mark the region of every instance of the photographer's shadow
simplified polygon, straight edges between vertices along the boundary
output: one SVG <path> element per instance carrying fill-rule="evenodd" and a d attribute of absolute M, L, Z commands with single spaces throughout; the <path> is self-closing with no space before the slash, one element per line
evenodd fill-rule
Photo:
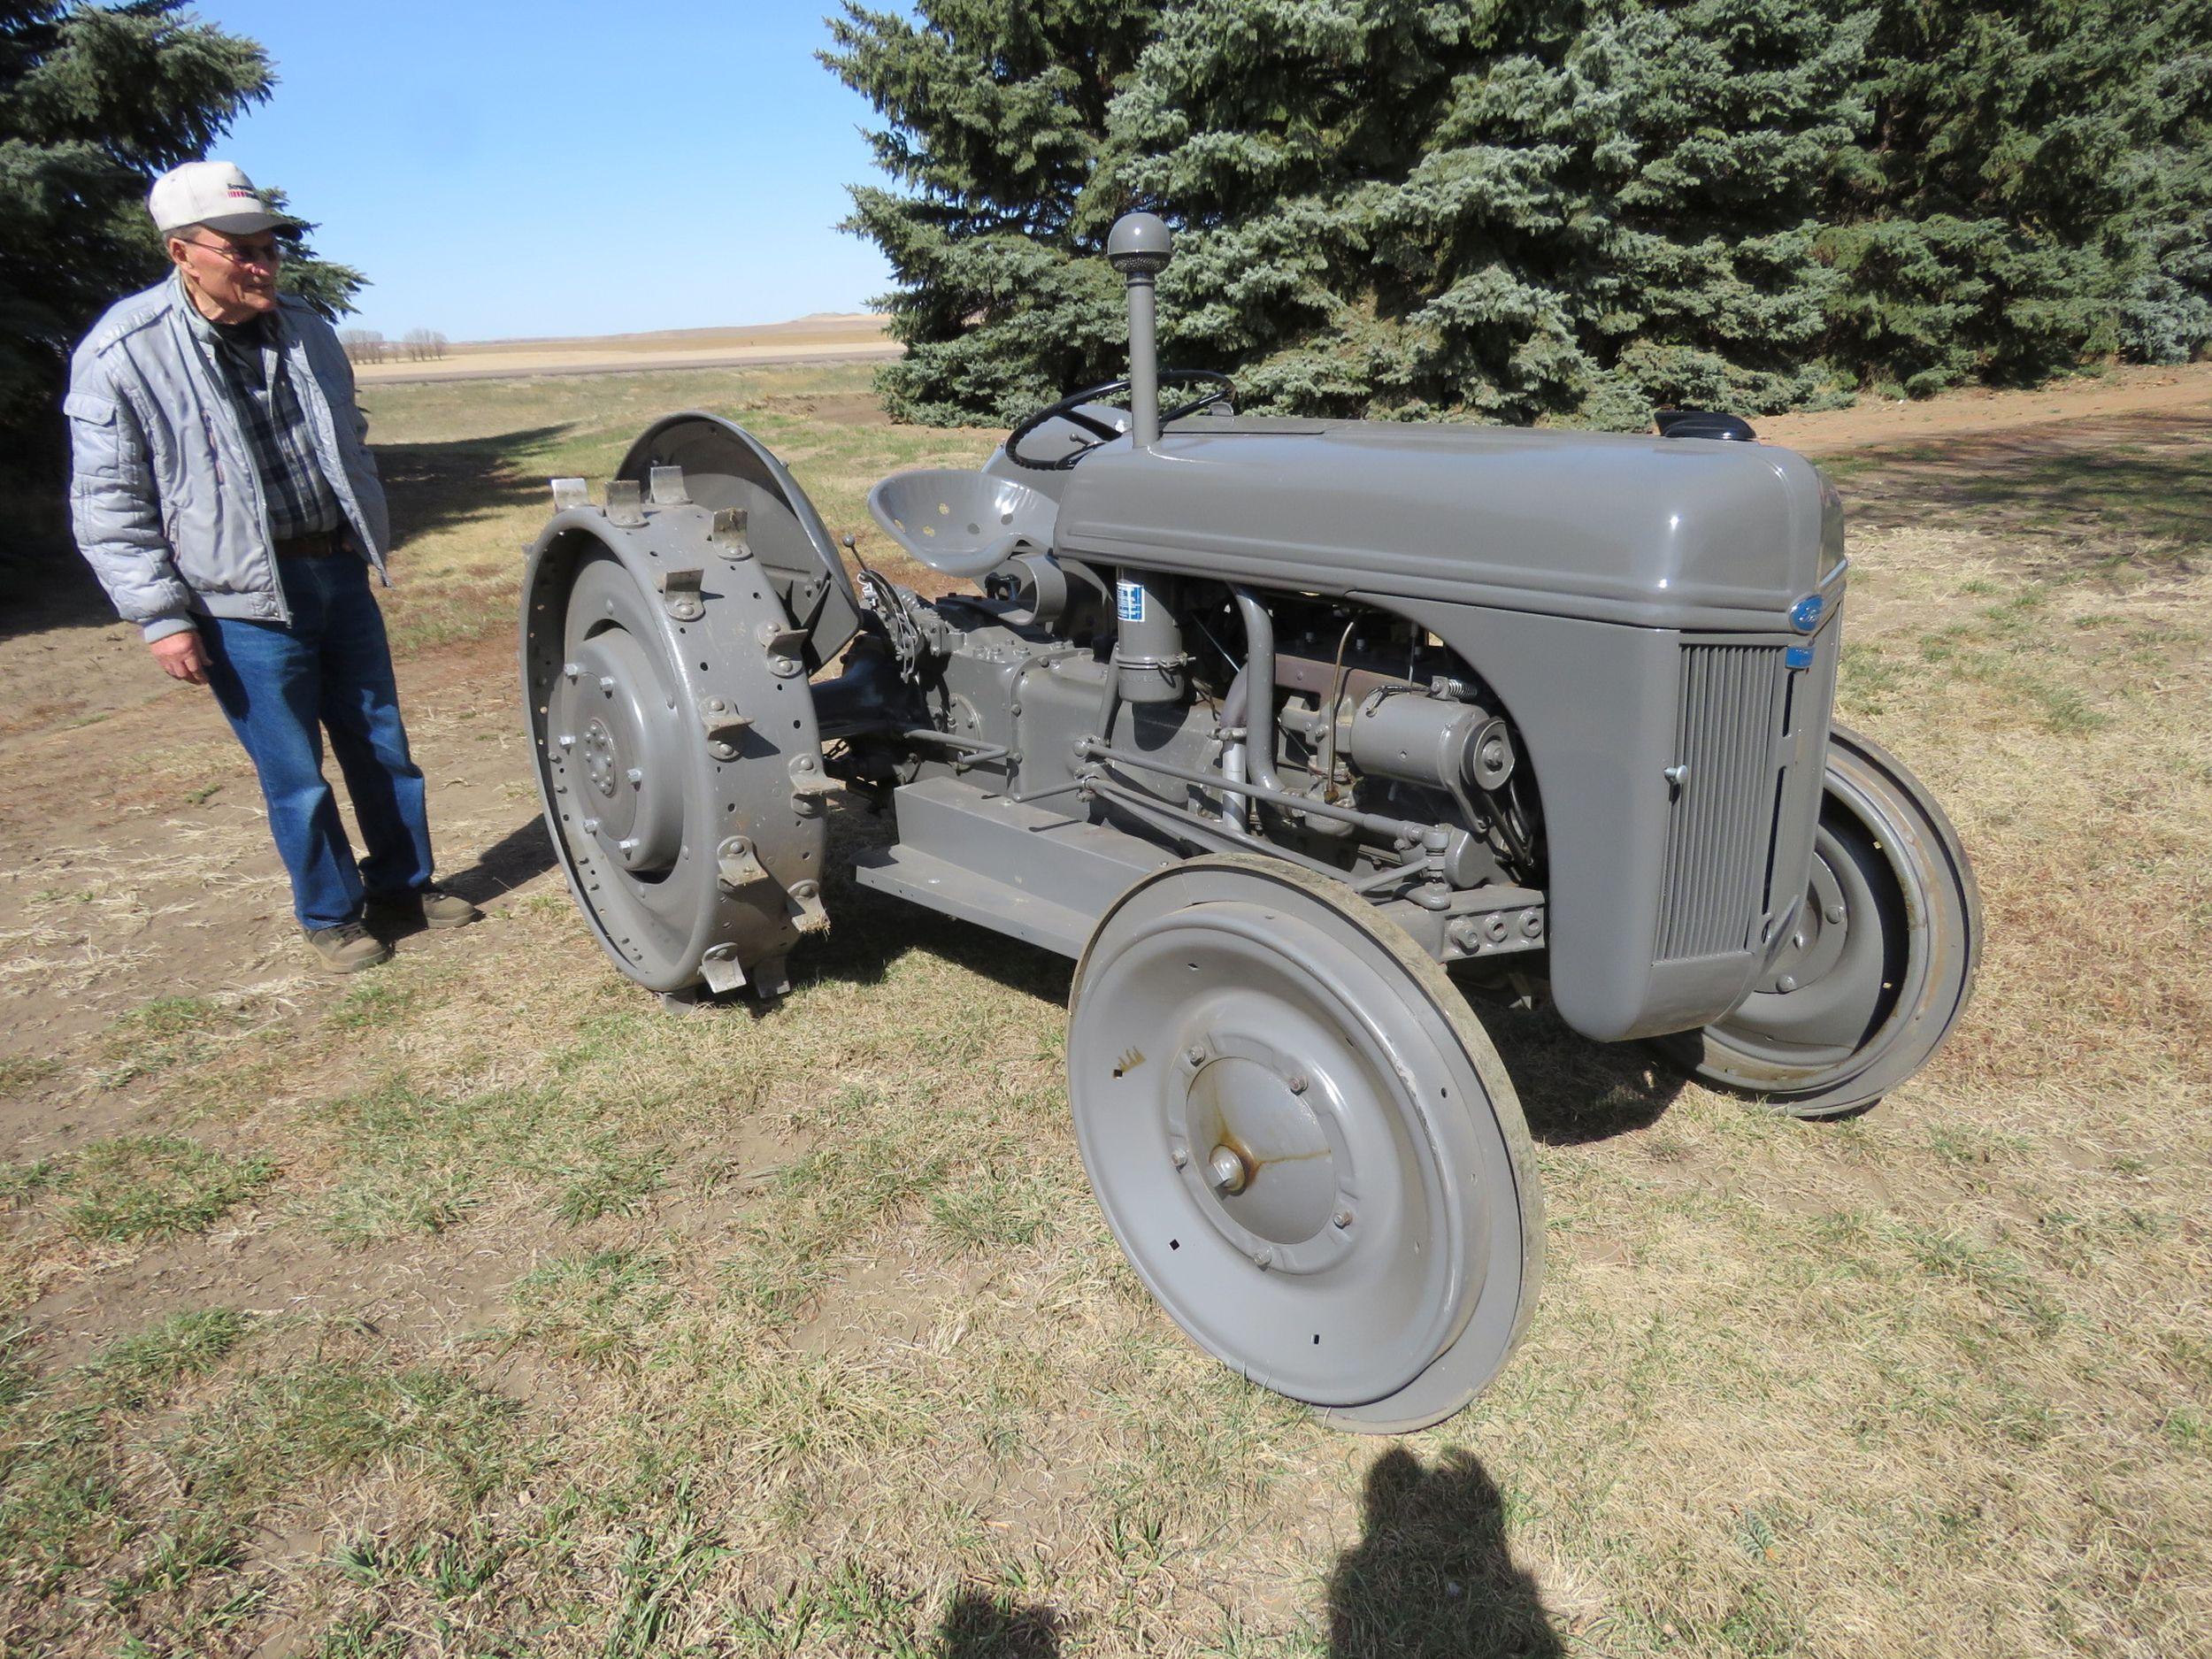
<path fill-rule="evenodd" d="M 939 1632 L 939 1659 L 1059 1659 L 1062 1617 L 1048 1606 L 1015 1603 L 973 1590 L 964 1590 L 949 1609 Z"/>
<path fill-rule="evenodd" d="M 1448 1450 L 1432 1468 L 1400 1446 L 1383 1454 L 1367 1473 L 1362 1540 L 1340 1559 L 1327 1584 L 1328 1654 L 1335 1659 L 1556 1659 L 1564 1650 L 1530 1575 L 1515 1565 L 1505 1533 L 1502 1495 L 1473 1455 L 1461 1449 Z"/>

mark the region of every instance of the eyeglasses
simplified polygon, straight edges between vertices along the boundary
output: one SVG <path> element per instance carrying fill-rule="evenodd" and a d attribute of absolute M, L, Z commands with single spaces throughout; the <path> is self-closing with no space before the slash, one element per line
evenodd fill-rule
<path fill-rule="evenodd" d="M 185 239 L 185 245 L 216 253 L 231 264 L 242 266 L 280 265 L 288 256 L 286 247 L 282 242 L 273 238 L 258 243 L 212 242 Z"/>

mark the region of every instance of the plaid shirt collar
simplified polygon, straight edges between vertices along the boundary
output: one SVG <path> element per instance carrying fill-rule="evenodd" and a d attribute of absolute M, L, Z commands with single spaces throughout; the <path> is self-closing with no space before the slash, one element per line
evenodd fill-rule
<path fill-rule="evenodd" d="M 283 353 L 291 335 L 280 311 L 261 314 L 249 326 L 221 326 L 209 320 L 192 302 L 179 276 L 179 298 L 196 337 L 208 351 L 238 417 L 264 492 L 272 538 L 279 541 L 342 526 L 343 511 L 317 457 L 306 412 L 285 368 Z"/>
<path fill-rule="evenodd" d="M 175 278 L 181 309 L 196 337 L 209 349 L 229 357 L 242 367 L 253 364 L 257 380 L 263 378 L 269 355 L 281 351 L 283 338 L 280 310 L 256 315 L 242 325 L 218 325 L 202 312 L 180 277 Z"/>

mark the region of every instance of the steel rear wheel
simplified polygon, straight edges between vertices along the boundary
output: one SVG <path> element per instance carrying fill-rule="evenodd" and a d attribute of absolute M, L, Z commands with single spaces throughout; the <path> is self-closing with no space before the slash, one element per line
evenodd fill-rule
<path fill-rule="evenodd" d="M 1760 986 L 1732 1014 L 1699 1032 L 1661 1041 L 1661 1049 L 1703 1080 L 1757 1095 L 1778 1111 L 1805 1118 L 1830 1118 L 1863 1110 L 1924 1066 L 1957 1024 L 1971 995 L 1984 933 L 1978 887 L 1958 834 L 1932 795 L 1893 757 L 1863 736 L 1838 726 L 1830 738 L 1824 795 L 1809 889 L 1789 947 Z"/>
<path fill-rule="evenodd" d="M 1496 1373 L 1519 1338 L 1541 1283 L 1541 1209 L 1525 1125 L 1502 1064 L 1466 1005 L 1426 954 L 1337 884 L 1272 860 L 1230 857 L 1193 860 L 1141 880 L 1101 920 L 1078 971 L 1070 1028 L 1071 1100 L 1084 1163 L 1110 1226 L 1146 1286 L 1193 1340 L 1254 1382 L 1312 1405 L 1337 1425 L 1373 1432 L 1417 1429 L 1455 1413 Z"/>
<path fill-rule="evenodd" d="M 634 507 L 618 518 L 589 505 L 560 511 L 534 544 L 526 574 L 520 659 L 541 806 L 570 887 L 608 954 L 634 980 L 662 993 L 746 987 L 765 995 L 783 986 L 785 957 L 801 936 L 827 925 L 819 897 L 824 773 L 814 710 L 787 612 L 752 548 L 718 531 L 714 512 L 678 496 Z"/>

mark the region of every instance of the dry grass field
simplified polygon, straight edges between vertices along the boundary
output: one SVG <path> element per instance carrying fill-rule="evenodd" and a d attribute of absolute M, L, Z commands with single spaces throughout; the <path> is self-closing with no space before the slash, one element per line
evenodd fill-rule
<path fill-rule="evenodd" d="M 19 588 L 0 625 L 0 1651 L 9 1655 L 416 1655 L 1443 1656 L 2172 1658 L 2212 1653 L 2212 1261 L 2205 1198 L 2212 1083 L 2212 378 L 2179 407 L 1884 445 L 1877 422 L 1831 460 L 1855 514 L 1843 710 L 1936 787 L 1977 860 L 1989 926 L 1979 995 L 1931 1071 L 1858 1120 L 1805 1125 L 1671 1079 L 1639 1051 L 1594 1048 L 1543 1016 L 1485 1017 L 1524 1095 L 1548 1195 L 1550 1276 L 1527 1342 L 1495 1388 L 1445 1426 L 1397 1441 L 1348 1439 L 1227 1375 L 1185 1342 L 1123 1264 L 1086 1189 L 1061 1076 L 1065 964 L 833 881 L 831 935 L 795 958 L 795 994 L 766 1012 L 670 1016 L 609 967 L 571 907 L 536 820 L 511 675 L 518 549 L 543 515 L 548 473 L 604 474 L 651 415 L 689 404 L 737 412 L 786 457 L 837 530 L 863 528 L 865 485 L 895 465 L 979 458 L 994 437 L 885 424 L 856 366 L 376 388 L 368 398 L 405 542 L 388 607 L 446 870 L 490 915 L 353 983 L 304 973 L 250 779 L 203 695 L 165 684 L 71 574 Z"/>
<path fill-rule="evenodd" d="M 812 363 L 895 357 L 903 349 L 886 334 L 887 318 L 874 313 L 823 313 L 781 323 L 738 327 L 687 329 L 565 339 L 520 339 L 457 342 L 445 356 L 431 360 L 410 360 L 402 354 L 382 363 L 360 365 L 356 372 L 365 386 L 411 381 L 758 366 L 796 361 Z"/>

